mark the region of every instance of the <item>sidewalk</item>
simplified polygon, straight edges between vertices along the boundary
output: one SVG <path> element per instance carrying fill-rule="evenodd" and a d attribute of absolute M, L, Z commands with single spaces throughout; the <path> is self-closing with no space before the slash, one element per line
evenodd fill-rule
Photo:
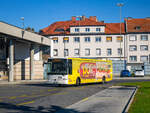
<path fill-rule="evenodd" d="M 26 84 L 39 83 L 40 81 L 40 83 L 48 81 L 46 80 L 18 80 L 13 82 L 9 82 L 5 80 L 0 80 L 0 85 L 4 85 L 13 84 Z"/>
<path fill-rule="evenodd" d="M 86 98 L 70 106 L 69 106 L 64 110 L 62 110 L 55 113 L 125 113 L 127 107 L 135 92 L 136 91 L 136 87 L 130 87 L 118 86 L 113 86 L 98 93 L 88 98 Z"/>

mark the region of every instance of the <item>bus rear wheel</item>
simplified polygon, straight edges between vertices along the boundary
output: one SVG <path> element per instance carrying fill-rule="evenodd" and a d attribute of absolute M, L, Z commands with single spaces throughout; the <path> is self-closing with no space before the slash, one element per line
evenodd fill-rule
<path fill-rule="evenodd" d="M 80 84 L 80 78 L 77 78 L 76 82 L 76 86 L 79 86 Z"/>

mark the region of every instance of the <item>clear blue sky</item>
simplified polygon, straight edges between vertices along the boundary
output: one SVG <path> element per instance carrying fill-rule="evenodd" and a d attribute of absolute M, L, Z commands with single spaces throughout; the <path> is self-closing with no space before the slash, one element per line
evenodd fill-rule
<path fill-rule="evenodd" d="M 0 20 L 15 25 L 19 27 L 21 27 L 22 23 L 21 22 L 20 17 L 24 17 L 25 19 L 25 27 L 29 26 L 35 28 L 37 32 L 38 31 L 43 28 L 46 27 L 54 22 L 59 21 L 71 20 L 71 16 L 75 16 L 84 15 L 88 17 L 91 16 L 97 16 L 98 20 L 103 20 L 108 23 L 115 22 L 119 22 L 119 8 L 116 4 L 122 2 L 120 3 L 124 3 L 124 6 L 122 8 L 122 22 L 124 17 L 142 18 L 149 17 L 150 17 L 150 0 L 0 0 Z"/>

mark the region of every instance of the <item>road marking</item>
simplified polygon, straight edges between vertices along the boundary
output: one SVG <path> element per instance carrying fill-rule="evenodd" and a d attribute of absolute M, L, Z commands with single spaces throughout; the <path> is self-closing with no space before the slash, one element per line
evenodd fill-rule
<path fill-rule="evenodd" d="M 69 90 L 81 90 L 85 88 L 86 87 L 72 87 L 74 88 L 69 88 Z"/>
<path fill-rule="evenodd" d="M 48 89 L 48 92 L 58 90 L 56 89 Z"/>
<path fill-rule="evenodd" d="M 9 98 L 11 96 L 7 96 L 5 97 L 0 97 L 1 98 Z"/>
<path fill-rule="evenodd" d="M 82 99 L 81 102 L 83 102 L 89 99 L 87 98 L 89 97 Z"/>
<path fill-rule="evenodd" d="M 19 104 L 15 104 L 19 106 L 21 105 L 24 105 L 34 103 L 36 101 L 30 101 L 28 102 L 21 103 Z"/>
<path fill-rule="evenodd" d="M 0 97 L 0 100 L 2 98 L 15 99 L 18 97 L 22 97 L 21 98 L 25 97 L 30 98 L 35 97 L 44 96 L 51 95 L 49 94 L 38 94 L 36 95 L 32 93 L 32 95 L 28 95 L 24 94 L 19 96 L 12 96 Z M 54 91 L 59 89 L 54 88 L 56 89 L 48 89 L 47 92 L 49 92 Z M 40 90 L 39 92 L 41 92 Z M 44 92 L 44 91 L 43 90 L 43 92 Z"/>
<path fill-rule="evenodd" d="M 66 92 L 60 92 L 62 93 L 57 93 L 51 95 L 62 95 L 68 93 Z"/>
<path fill-rule="evenodd" d="M 27 97 L 27 95 L 25 94 L 23 95 L 17 97 Z"/>
<path fill-rule="evenodd" d="M 11 96 L 13 97 L 9 97 L 9 99 L 16 99 L 16 96 Z"/>

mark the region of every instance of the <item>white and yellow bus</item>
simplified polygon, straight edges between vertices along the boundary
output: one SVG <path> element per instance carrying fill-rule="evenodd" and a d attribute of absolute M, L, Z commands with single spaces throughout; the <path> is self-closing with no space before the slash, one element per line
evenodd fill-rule
<path fill-rule="evenodd" d="M 112 62 L 109 60 L 102 60 L 92 59 L 74 58 L 51 58 L 50 60 L 49 58 L 47 65 L 48 63 L 48 68 L 47 72 L 48 78 L 49 83 L 54 84 L 58 84 L 75 85 L 73 84 L 77 85 L 89 83 L 93 83 L 102 82 L 102 83 L 107 82 L 112 80 Z"/>

